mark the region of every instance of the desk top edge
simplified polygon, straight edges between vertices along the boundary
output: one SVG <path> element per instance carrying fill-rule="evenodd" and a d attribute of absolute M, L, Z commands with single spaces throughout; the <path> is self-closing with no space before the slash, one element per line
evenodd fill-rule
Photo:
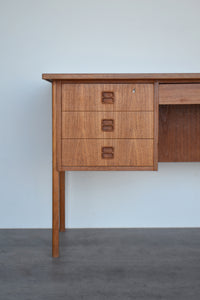
<path fill-rule="evenodd" d="M 56 73 L 43 73 L 42 75 L 42 79 L 46 80 L 51 82 L 55 80 L 155 80 L 189 80 L 200 80 L 200 73 L 113 73 L 115 74 L 109 73 L 60 73 L 62 74 Z"/>

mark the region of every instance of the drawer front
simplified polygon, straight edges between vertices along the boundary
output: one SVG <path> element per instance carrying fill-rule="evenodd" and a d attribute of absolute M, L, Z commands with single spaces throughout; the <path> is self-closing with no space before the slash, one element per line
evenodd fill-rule
<path fill-rule="evenodd" d="M 153 111 L 154 107 L 153 100 L 153 84 L 82 84 L 71 84 L 64 83 L 62 86 L 62 111 Z"/>
<path fill-rule="evenodd" d="M 159 103 L 164 105 L 165 104 L 200 104 L 200 84 L 160 84 L 159 89 Z"/>
<path fill-rule="evenodd" d="M 153 112 L 62 112 L 62 138 L 153 138 L 153 128 L 154 130 L 153 121 L 154 116 Z"/>
<path fill-rule="evenodd" d="M 98 139 L 62 139 L 62 167 L 90 167 L 103 166 L 140 167 L 148 167 L 153 166 L 153 139 L 116 139 L 112 140 Z"/>

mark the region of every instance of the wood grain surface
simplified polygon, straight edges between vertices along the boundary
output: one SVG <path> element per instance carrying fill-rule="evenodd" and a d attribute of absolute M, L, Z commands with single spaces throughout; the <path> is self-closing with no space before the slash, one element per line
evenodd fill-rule
<path fill-rule="evenodd" d="M 136 166 L 153 166 L 153 139 L 92 139 L 62 139 L 62 165 L 67 167 L 68 166 L 96 166 L 94 167 L 103 166 L 129 166 L 127 167 Z M 114 158 L 104 159 L 102 157 L 102 147 L 114 147 Z"/>
<path fill-rule="evenodd" d="M 155 83 L 154 81 L 154 120 L 153 124 L 154 126 L 154 171 L 157 171 L 158 169 L 158 141 L 159 123 L 159 84 L 157 80 Z"/>
<path fill-rule="evenodd" d="M 158 81 L 166 80 L 170 81 L 175 80 L 173 81 L 180 80 L 191 80 L 195 81 L 200 80 L 200 73 L 112 73 L 114 74 L 108 73 L 70 73 L 72 74 L 67 73 L 63 74 L 53 73 L 45 73 L 41 75 L 44 80 L 52 81 L 55 80 L 75 80 L 73 81 L 80 80 L 127 80 L 153 80 L 151 81 L 160 80 Z"/>
<path fill-rule="evenodd" d="M 161 105 L 159 109 L 159 162 L 187 162 L 200 161 L 200 105 Z"/>
<path fill-rule="evenodd" d="M 200 84 L 161 84 L 159 87 L 159 104 L 182 104 L 180 105 L 187 104 L 200 104 Z"/>
<path fill-rule="evenodd" d="M 60 232 L 64 232 L 65 230 L 65 172 L 61 172 L 59 173 L 60 175 Z"/>
<path fill-rule="evenodd" d="M 55 81 L 52 86 L 52 256 L 54 257 L 58 257 L 59 255 L 59 174 L 57 166 L 57 114 L 57 109 L 56 102 L 58 89 L 57 91 L 57 84 Z"/>
<path fill-rule="evenodd" d="M 153 84 L 83 84 L 62 84 L 62 111 L 130 111 L 153 111 L 154 106 L 153 91 Z M 102 94 L 107 91 L 108 92 L 112 92 L 114 95 L 113 103 L 106 104 L 102 102 Z"/>
<path fill-rule="evenodd" d="M 154 138 L 154 113 L 152 112 L 62 112 L 62 138 Z M 113 125 L 110 127 L 112 131 L 104 131 L 107 127 L 102 125 L 103 121 L 106 125 L 106 121 L 109 125 L 109 120 Z"/>

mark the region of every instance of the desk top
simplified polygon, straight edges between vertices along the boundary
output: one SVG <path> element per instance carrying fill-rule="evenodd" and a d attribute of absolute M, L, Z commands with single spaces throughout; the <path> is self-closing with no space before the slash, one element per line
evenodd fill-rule
<path fill-rule="evenodd" d="M 75 80 L 73 81 L 80 80 L 134 80 L 149 81 L 153 81 L 157 80 L 161 82 L 182 81 L 191 81 L 200 82 L 200 73 L 117 73 L 113 74 L 109 73 L 68 73 L 64 74 L 52 73 L 45 73 L 43 74 L 42 75 L 42 79 L 52 82 L 54 80 Z"/>

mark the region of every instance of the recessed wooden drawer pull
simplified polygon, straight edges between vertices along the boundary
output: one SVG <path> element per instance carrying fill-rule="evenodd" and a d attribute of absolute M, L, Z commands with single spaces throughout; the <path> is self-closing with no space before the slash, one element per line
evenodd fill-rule
<path fill-rule="evenodd" d="M 114 151 L 114 147 L 102 147 L 102 153 L 113 153 Z"/>
<path fill-rule="evenodd" d="M 107 98 L 113 98 L 114 96 L 114 92 L 102 92 L 102 97 Z"/>
<path fill-rule="evenodd" d="M 102 147 L 102 158 L 105 159 L 110 159 L 114 158 L 114 147 Z"/>
<path fill-rule="evenodd" d="M 114 102 L 114 92 L 102 92 L 102 103 L 107 104 L 113 104 Z"/>
<path fill-rule="evenodd" d="M 114 131 L 114 120 L 110 119 L 103 119 L 101 125 L 102 132 L 103 131 L 109 132 Z"/>
<path fill-rule="evenodd" d="M 105 159 L 110 159 L 114 158 L 114 153 L 102 153 L 102 158 Z"/>

